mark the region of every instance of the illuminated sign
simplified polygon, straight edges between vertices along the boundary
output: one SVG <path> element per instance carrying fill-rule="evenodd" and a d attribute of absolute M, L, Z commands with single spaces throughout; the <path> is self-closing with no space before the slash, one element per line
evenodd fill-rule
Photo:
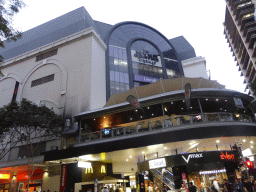
<path fill-rule="evenodd" d="M 189 157 L 185 158 L 182 154 L 182 158 L 186 161 L 184 162 L 189 163 L 189 160 L 193 158 L 202 158 L 203 157 L 203 153 L 199 153 L 197 154 L 191 154 L 187 156 Z"/>
<path fill-rule="evenodd" d="M 166 162 L 165 158 L 159 158 L 161 159 L 151 160 L 149 162 L 149 168 L 151 169 L 163 167 L 166 167 Z"/>
<path fill-rule="evenodd" d="M 10 179 L 10 175 L 8 174 L 0 174 L 0 179 Z"/>
<path fill-rule="evenodd" d="M 200 175 L 211 174 L 222 173 L 226 172 L 226 169 L 222 169 L 220 170 L 216 170 L 204 171 L 200 171 L 199 173 Z"/>
<path fill-rule="evenodd" d="M 225 155 L 222 151 L 220 157 L 221 160 L 230 161 L 234 161 L 235 159 L 235 155 L 233 154 L 228 154 L 226 150 L 226 152 Z"/>
<path fill-rule="evenodd" d="M 87 162 L 78 161 L 78 167 L 85 168 L 90 168 L 91 167 L 91 163 Z"/>
<path fill-rule="evenodd" d="M 101 165 L 101 173 L 106 173 L 106 166 L 105 165 Z"/>
<path fill-rule="evenodd" d="M 244 108 L 243 103 L 241 99 L 242 98 L 234 97 L 233 97 L 236 107 L 243 108 Z"/>

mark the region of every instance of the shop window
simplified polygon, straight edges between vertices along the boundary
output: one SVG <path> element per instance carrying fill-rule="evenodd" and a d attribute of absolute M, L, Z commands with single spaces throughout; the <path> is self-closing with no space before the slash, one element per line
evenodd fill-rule
<path fill-rule="evenodd" d="M 48 82 L 54 81 L 54 74 L 52 74 L 47 76 L 46 76 L 32 81 L 31 83 L 31 87 L 37 86 Z"/>
<path fill-rule="evenodd" d="M 45 152 L 46 146 L 46 142 L 42 142 L 42 143 L 37 144 L 39 143 L 32 144 L 32 148 L 34 150 L 34 154 L 32 155 L 36 156 L 40 156 L 41 154 L 41 153 Z M 18 159 L 28 158 L 30 154 L 30 151 L 27 149 L 32 149 L 30 148 L 31 146 L 23 145 L 25 146 L 20 146 L 19 148 Z"/>

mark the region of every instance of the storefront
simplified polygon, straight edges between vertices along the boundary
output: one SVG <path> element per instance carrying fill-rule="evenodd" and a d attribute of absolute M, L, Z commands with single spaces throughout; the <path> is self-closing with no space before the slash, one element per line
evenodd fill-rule
<path fill-rule="evenodd" d="M 43 180 L 44 170 L 41 168 L 36 168 L 38 169 L 34 169 L 33 173 L 29 181 L 29 192 L 34 192 L 32 191 L 41 192 L 42 188 L 42 184 Z M 28 186 L 29 173 L 30 172 L 26 170 L 24 171 L 19 171 L 16 176 L 17 184 L 17 191 L 20 192 L 26 191 Z"/>
<path fill-rule="evenodd" d="M 7 171 L 1 171 L 0 174 L 0 192 L 9 192 L 11 183 L 12 181 L 13 176 L 11 172 Z"/>
<path fill-rule="evenodd" d="M 184 187 L 184 182 L 188 187 L 188 183 L 191 182 L 195 185 L 201 190 L 205 190 L 211 186 L 212 180 L 216 177 L 221 185 L 224 179 L 228 179 L 231 181 L 233 181 L 237 165 L 236 161 L 237 155 L 236 151 L 211 151 L 209 152 L 203 152 L 199 153 L 187 154 L 168 156 L 143 162 L 138 164 L 138 168 L 140 173 L 144 175 L 149 171 L 148 175 L 153 175 L 153 180 L 150 181 L 152 186 L 156 186 L 159 181 L 154 179 L 154 175 L 158 176 L 158 178 L 162 178 L 162 183 L 169 184 L 168 186 L 178 189 Z M 145 191 L 150 191 L 148 185 L 149 181 L 145 180 L 145 175 L 142 181 L 145 185 Z M 168 182 L 163 179 L 167 178 Z"/>

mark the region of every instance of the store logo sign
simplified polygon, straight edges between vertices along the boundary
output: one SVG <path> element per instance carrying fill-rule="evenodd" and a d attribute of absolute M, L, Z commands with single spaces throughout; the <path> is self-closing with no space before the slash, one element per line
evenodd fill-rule
<path fill-rule="evenodd" d="M 163 167 L 166 167 L 166 163 L 165 158 L 159 158 L 161 159 L 151 160 L 149 162 L 149 168 L 152 169 Z"/>
<path fill-rule="evenodd" d="M 150 55 L 149 51 L 143 50 L 142 51 L 138 52 L 140 51 L 136 51 L 136 54 L 135 52 L 134 57 L 137 57 L 138 58 L 140 62 L 145 63 L 151 64 L 154 65 L 157 63 L 155 62 L 159 62 L 158 57 L 157 55 L 151 54 Z"/>
<path fill-rule="evenodd" d="M 227 150 L 225 154 L 222 152 L 221 151 L 220 159 L 226 161 L 235 161 L 235 155 L 233 154 L 229 154 L 228 155 Z"/>
<path fill-rule="evenodd" d="M 187 156 L 189 157 L 185 158 L 182 154 L 182 158 L 186 161 L 184 162 L 189 163 L 189 160 L 193 158 L 202 158 L 203 157 L 203 153 L 198 153 L 200 154 L 191 154 Z"/>

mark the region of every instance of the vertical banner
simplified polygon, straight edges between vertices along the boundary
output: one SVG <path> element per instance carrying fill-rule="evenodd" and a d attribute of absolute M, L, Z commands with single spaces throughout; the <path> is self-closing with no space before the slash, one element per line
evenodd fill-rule
<path fill-rule="evenodd" d="M 17 94 L 19 85 L 19 83 L 17 80 L 16 82 L 13 94 L 12 101 L 16 101 Z"/>
<path fill-rule="evenodd" d="M 98 179 L 95 179 L 94 182 L 94 192 L 97 192 L 97 185 Z"/>
<path fill-rule="evenodd" d="M 191 106 L 190 102 L 191 96 L 191 84 L 189 83 L 188 82 L 185 86 L 185 97 L 186 107 L 188 111 L 190 110 L 190 106 Z"/>
<path fill-rule="evenodd" d="M 64 191 L 66 187 L 66 183 L 67 169 L 67 165 L 66 164 L 62 164 L 61 168 L 61 172 L 60 185 L 60 192 L 64 192 Z"/>

